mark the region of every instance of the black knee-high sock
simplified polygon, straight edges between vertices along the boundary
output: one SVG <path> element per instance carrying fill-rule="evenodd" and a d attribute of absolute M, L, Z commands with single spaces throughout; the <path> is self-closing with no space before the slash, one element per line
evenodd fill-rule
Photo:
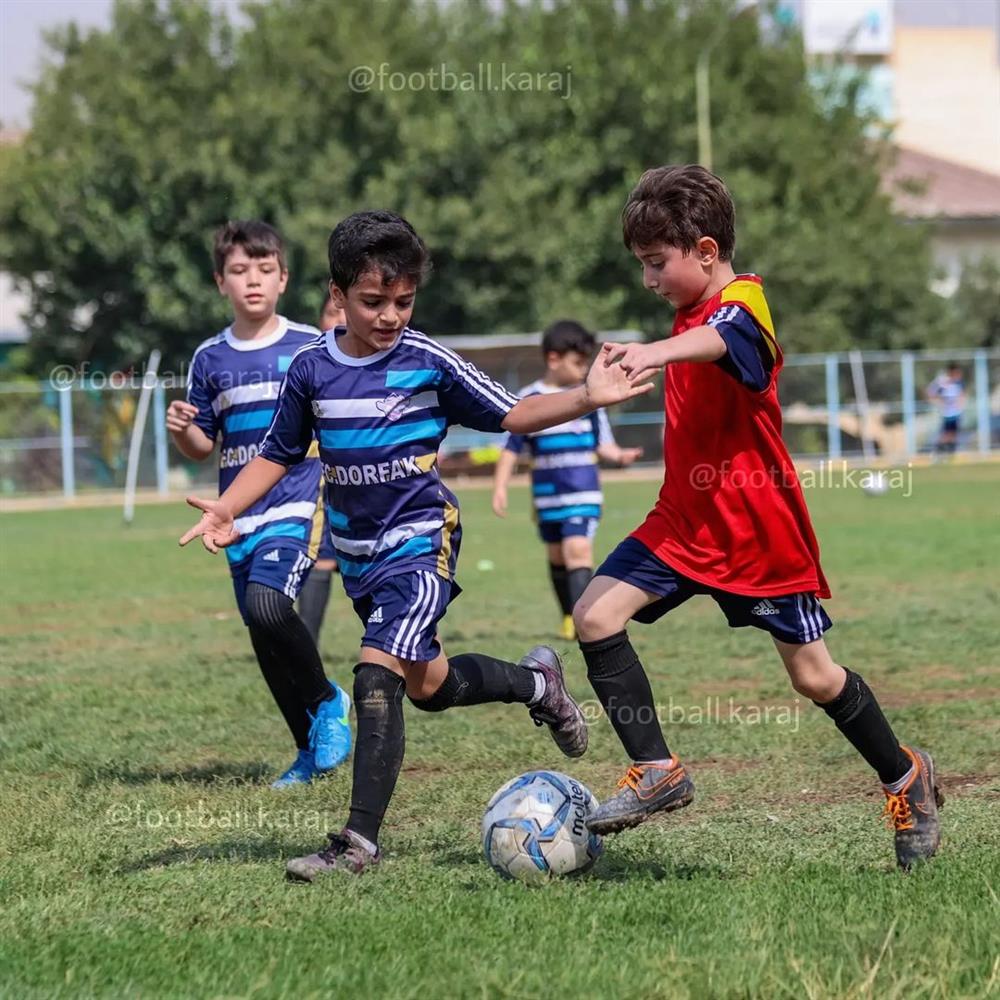
<path fill-rule="evenodd" d="M 405 747 L 405 732 L 402 703 L 405 684 L 403 679 L 383 666 L 369 663 L 355 665 L 354 698 L 357 721 L 357 731 L 354 751 L 352 796 L 347 828 L 377 845 L 379 831 L 400 771 Z"/>
<path fill-rule="evenodd" d="M 314 712 L 321 702 L 330 698 L 332 694 L 316 645 L 304 624 L 295 612 L 291 598 L 270 587 L 256 583 L 249 583 L 246 593 L 246 606 L 251 625 L 266 640 L 295 686 L 301 700 L 310 711 Z"/>
<path fill-rule="evenodd" d="M 298 606 L 299 615 L 312 637 L 314 642 L 318 644 L 320 632 L 330 594 L 332 574 L 332 570 L 313 568 L 310 573 L 299 595 Z"/>
<path fill-rule="evenodd" d="M 835 723 L 837 727 L 879 776 L 883 783 L 890 784 L 902 778 L 911 767 L 912 761 L 901 748 L 872 691 L 860 676 L 845 667 L 847 675 L 844 687 L 835 699 L 826 703 L 817 703 Z"/>
<path fill-rule="evenodd" d="M 658 720 L 650 686 L 645 672 L 629 641 L 625 630 L 604 639 L 579 644 L 587 666 L 588 678 L 624 747 L 634 762 L 645 762 L 668 759 L 670 755 Z"/>
<path fill-rule="evenodd" d="M 535 673 L 515 664 L 478 653 L 468 653 L 449 658 L 449 670 L 440 687 L 427 699 L 410 699 L 416 708 L 426 711 L 435 712 L 458 706 L 473 705 L 496 702 L 529 704 L 535 695 Z"/>
<path fill-rule="evenodd" d="M 549 562 L 550 578 L 561 610 L 564 615 L 571 615 L 573 604 L 570 597 L 568 581 L 568 572 L 565 566 Z"/>
<path fill-rule="evenodd" d="M 570 612 L 584 592 L 592 576 L 592 567 L 579 567 L 568 571 L 568 586 L 570 601 Z"/>
<path fill-rule="evenodd" d="M 303 703 L 282 659 L 271 648 L 268 636 L 256 626 L 251 625 L 248 630 L 261 672 L 282 715 L 293 737 L 296 747 L 301 750 L 308 748 L 308 736 L 310 725 L 305 704 Z"/>

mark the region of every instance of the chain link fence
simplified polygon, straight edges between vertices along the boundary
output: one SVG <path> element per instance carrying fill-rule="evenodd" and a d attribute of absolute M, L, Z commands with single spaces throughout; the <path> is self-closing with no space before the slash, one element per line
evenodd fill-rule
<path fill-rule="evenodd" d="M 863 457 L 863 433 L 880 462 L 902 463 L 934 452 L 941 421 L 937 408 L 926 396 L 927 385 L 951 362 L 960 364 L 966 389 L 957 450 L 984 455 L 1000 449 L 1000 349 L 979 349 L 942 352 L 865 352 L 861 356 L 869 410 L 859 406 L 849 356 L 842 354 L 788 356 L 780 383 L 785 440 L 796 459 L 815 460 Z M 90 378 L 53 383 L 29 381 L 0 383 L 0 497 L 61 493 L 68 497 L 87 492 L 124 489 L 129 446 L 141 385 L 133 378 Z M 157 381 L 141 443 L 138 488 L 166 493 L 198 487 L 212 489 L 216 481 L 217 456 L 199 464 L 186 459 L 171 445 L 163 423 L 167 405 L 185 394 L 182 386 L 168 378 Z M 537 337 L 440 338 L 445 343 L 513 390 L 528 384 L 543 374 Z M 659 462 L 663 423 L 661 396 L 656 391 L 609 412 L 619 444 L 643 447 L 649 462 Z M 499 444 L 497 437 L 455 427 L 445 445 L 448 456 L 477 452 L 485 465 Z"/>

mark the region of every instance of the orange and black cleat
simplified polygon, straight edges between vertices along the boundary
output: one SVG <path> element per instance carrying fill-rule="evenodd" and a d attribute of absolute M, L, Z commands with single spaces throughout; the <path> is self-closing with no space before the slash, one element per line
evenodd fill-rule
<path fill-rule="evenodd" d="M 886 792 L 885 816 L 895 832 L 895 849 L 898 866 L 908 871 L 914 864 L 928 859 L 934 855 L 940 843 L 940 828 L 938 809 L 943 805 L 944 797 L 936 781 L 933 760 L 926 751 L 903 746 L 903 750 L 913 762 L 913 772 L 906 784 L 898 793 Z"/>
<path fill-rule="evenodd" d="M 649 763 L 632 764 L 618 784 L 619 791 L 601 804 L 587 817 L 586 824 L 589 831 L 601 835 L 614 833 L 639 825 L 655 813 L 672 811 L 688 805 L 694 799 L 694 784 L 676 757 L 667 765 Z"/>

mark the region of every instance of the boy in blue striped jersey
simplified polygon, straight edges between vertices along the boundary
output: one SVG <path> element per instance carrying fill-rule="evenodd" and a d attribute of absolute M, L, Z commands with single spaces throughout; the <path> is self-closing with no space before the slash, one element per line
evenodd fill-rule
<path fill-rule="evenodd" d="M 301 463 L 288 477 L 244 510 L 236 526 L 242 537 L 227 552 L 237 603 L 265 680 L 293 736 L 299 754 L 291 766 L 273 785 L 278 788 L 305 782 L 343 762 L 351 751 L 348 694 L 327 680 L 313 639 L 292 606 L 313 564 L 322 525 L 317 509 L 320 492 L 320 464 L 316 457 Z M 292 323 L 276 313 L 277 302 L 287 283 L 283 244 L 276 230 L 261 221 L 230 222 L 216 233 L 213 254 L 216 280 L 220 293 L 229 299 L 235 316 L 231 325 L 196 348 L 189 371 L 187 401 L 173 401 L 167 412 L 167 426 L 180 452 L 198 461 L 209 458 L 220 435 L 219 488 L 222 493 L 236 478 L 241 468 L 255 457 L 272 418 L 281 380 L 295 352 L 320 336 L 316 328 Z"/>
<path fill-rule="evenodd" d="M 546 545 L 550 578 L 563 615 L 561 637 L 570 641 L 576 638 L 571 610 L 591 579 L 593 563 L 592 541 L 601 513 L 602 499 L 597 462 L 599 458 L 625 467 L 642 455 L 641 448 L 622 448 L 616 444 L 604 409 L 531 435 L 508 434 L 495 470 L 492 505 L 495 513 L 504 518 L 507 510 L 507 488 L 521 452 L 527 444 L 532 458 L 532 489 L 535 517 L 542 542 Z M 583 384 L 595 347 L 595 336 L 574 320 L 561 320 L 543 331 L 542 351 L 546 367 L 545 376 L 521 390 L 519 397 L 560 391 Z"/>
<path fill-rule="evenodd" d="M 447 658 L 438 639 L 438 624 L 460 590 L 454 578 L 461 537 L 457 499 L 443 484 L 436 465 L 438 447 L 453 423 L 484 431 L 530 433 L 648 391 L 652 383 L 628 385 L 617 367 L 594 366 L 583 386 L 561 393 L 519 399 L 454 353 L 408 327 L 416 293 L 430 263 L 425 246 L 408 222 L 390 212 L 361 212 L 335 227 L 329 245 L 332 296 L 345 311 L 346 323 L 296 353 L 282 383 L 275 415 L 258 454 L 216 502 L 189 497 L 188 503 L 204 512 L 201 520 L 180 539 L 182 545 L 199 536 L 210 553 L 240 543 L 236 517 L 302 462 L 316 430 L 326 485 L 326 511 L 345 588 L 364 629 L 353 687 L 358 725 L 350 813 L 344 829 L 315 854 L 288 862 L 288 876 L 307 881 L 329 871 L 360 872 L 379 861 L 378 834 L 402 764 L 404 742 L 403 695 L 424 712 L 492 702 L 525 704 L 537 725 L 547 724 L 560 750 L 572 758 L 585 752 L 588 734 L 581 711 L 565 689 L 559 657 L 548 647 L 536 646 L 517 665 L 478 652 Z"/>

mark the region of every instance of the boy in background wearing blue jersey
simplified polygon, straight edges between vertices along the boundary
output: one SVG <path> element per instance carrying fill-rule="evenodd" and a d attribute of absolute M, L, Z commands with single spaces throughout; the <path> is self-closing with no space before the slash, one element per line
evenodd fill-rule
<path fill-rule="evenodd" d="M 296 743 L 298 757 L 272 787 L 303 783 L 343 762 L 351 751 L 348 694 L 327 680 L 314 641 L 292 606 L 312 565 L 323 522 L 316 516 L 321 484 L 318 459 L 302 462 L 287 478 L 245 509 L 236 526 L 242 539 L 227 552 L 237 603 L 263 675 Z M 273 414 L 283 373 L 299 348 L 318 339 L 319 330 L 290 322 L 275 311 L 288 278 L 281 238 L 271 226 L 259 221 L 230 222 L 215 233 L 213 260 L 217 287 L 233 306 L 233 324 L 196 348 L 189 371 L 187 400 L 172 402 L 165 422 L 179 451 L 200 462 L 211 456 L 220 433 L 219 490 L 224 491 L 257 453 Z"/>
<path fill-rule="evenodd" d="M 402 764 L 404 744 L 403 694 L 423 712 L 493 702 L 525 704 L 537 725 L 547 724 L 562 753 L 575 758 L 585 752 L 588 734 L 582 713 L 565 688 L 560 660 L 554 650 L 538 645 L 516 664 L 475 652 L 448 658 L 438 640 L 438 624 L 458 592 L 455 571 L 461 536 L 457 499 L 440 480 L 436 454 L 450 424 L 459 423 L 477 430 L 528 434 L 649 391 L 651 383 L 628 383 L 619 367 L 594 366 L 583 387 L 519 400 L 460 356 L 408 327 L 417 289 L 430 264 L 426 248 L 409 223 L 390 212 L 361 212 L 343 220 L 328 241 L 332 295 L 346 312 L 346 324 L 300 350 L 287 370 L 272 423 L 259 452 L 218 500 L 187 499 L 204 514 L 180 540 L 182 546 L 200 535 L 208 552 L 239 544 L 238 516 L 301 463 L 317 430 L 327 494 L 327 514 L 345 588 L 365 629 L 353 684 L 358 726 L 350 813 L 345 828 L 317 853 L 288 862 L 287 875 L 307 882 L 331 870 L 359 873 L 379 861 L 378 834 Z"/>
<path fill-rule="evenodd" d="M 527 444 L 532 458 L 532 488 L 534 512 L 541 539 L 546 546 L 550 578 L 563 616 L 561 637 L 572 642 L 576 637 L 571 610 L 591 579 L 593 568 L 592 541 L 601 515 L 602 499 L 597 462 L 599 458 L 625 467 L 642 455 L 642 448 L 621 448 L 615 441 L 605 412 L 599 409 L 586 416 L 530 435 L 508 435 L 495 469 L 492 507 L 497 516 L 505 517 L 508 505 L 507 488 L 520 454 Z M 562 320 L 543 331 L 542 352 L 546 368 L 544 376 L 518 392 L 520 397 L 556 392 L 583 384 L 595 349 L 595 336 L 575 320 Z"/>

